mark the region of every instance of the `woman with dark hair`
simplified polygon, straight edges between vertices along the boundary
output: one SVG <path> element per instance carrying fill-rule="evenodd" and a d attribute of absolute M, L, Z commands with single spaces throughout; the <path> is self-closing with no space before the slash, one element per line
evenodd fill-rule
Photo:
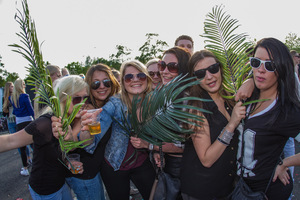
<path fill-rule="evenodd" d="M 74 191 L 76 195 L 78 200 L 92 199 L 99 200 L 105 200 L 102 179 L 100 174 L 104 160 L 104 153 L 106 145 L 111 135 L 111 130 L 110 128 L 98 144 L 93 154 L 89 154 L 83 149 L 77 149 L 73 152 L 80 154 L 80 160 L 83 164 L 85 169 L 83 174 L 73 174 L 69 173 L 70 176 L 66 180 L 68 184 Z M 89 97 L 84 108 L 88 110 L 93 109 L 100 108 L 105 105 L 109 98 L 119 92 L 120 86 L 118 82 L 115 78 L 110 67 L 104 64 L 97 64 L 90 67 L 86 73 L 85 80 L 89 87 L 90 88 Z M 73 133 L 74 138 L 77 138 L 78 133 L 74 132 Z"/>
<path fill-rule="evenodd" d="M 249 116 L 245 121 L 244 134 L 244 148 L 242 151 L 242 141 L 239 142 L 238 165 L 239 169 L 237 174 L 241 174 L 241 164 L 244 169 L 243 177 L 248 186 L 254 191 L 266 191 L 266 196 L 270 199 L 288 199 L 291 193 L 293 186 L 292 182 L 287 181 L 283 176 L 279 176 L 279 180 L 274 178 L 272 182 L 268 185 L 269 181 L 272 177 L 275 168 L 279 162 L 282 151 L 288 138 L 297 136 L 300 129 L 300 122 L 299 124 L 300 114 L 299 110 L 300 106 L 298 93 L 296 89 L 293 61 L 287 47 L 281 42 L 274 38 L 264 38 L 258 42 L 254 50 L 254 57 L 250 57 L 250 64 L 253 70 L 253 74 L 255 86 L 251 99 L 269 99 L 268 101 L 264 101 L 254 104 L 249 105 L 247 109 Z M 244 151 L 244 155 L 241 162 L 241 152 Z M 285 177 L 291 176 L 288 170 Z"/>
<path fill-rule="evenodd" d="M 190 95 L 196 97 L 213 100 L 208 102 L 190 101 L 189 104 L 212 112 L 212 114 L 206 113 L 202 113 L 198 111 L 189 111 L 204 117 L 203 123 L 198 123 L 201 127 L 189 125 L 196 133 L 186 140 L 181 171 L 181 186 L 183 199 L 201 199 L 206 200 L 226 198 L 233 190 L 236 171 L 236 157 L 239 133 L 236 129 L 239 124 L 241 119 L 245 117 L 245 107 L 238 103 L 235 107 L 233 101 L 225 99 L 221 96 L 228 96 L 222 85 L 223 72 L 221 63 L 217 59 L 213 53 L 207 50 L 202 50 L 194 53 L 189 62 L 188 68 L 191 76 L 196 76 L 200 84 L 192 86 L 190 90 Z"/>

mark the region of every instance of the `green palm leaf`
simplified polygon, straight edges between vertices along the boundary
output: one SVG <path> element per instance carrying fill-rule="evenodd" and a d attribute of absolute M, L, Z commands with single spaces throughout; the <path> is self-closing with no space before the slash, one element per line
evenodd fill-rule
<path fill-rule="evenodd" d="M 219 61 L 222 63 L 224 72 L 223 83 L 224 88 L 231 94 L 235 94 L 244 81 L 246 75 L 251 69 L 249 65 L 250 64 L 246 64 L 248 60 L 247 54 L 244 52 L 253 44 L 246 41 L 248 35 L 244 33 L 239 34 L 235 33 L 240 25 L 238 25 L 238 20 L 232 18 L 223 11 L 223 6 L 215 6 L 212 10 L 207 16 L 204 23 L 204 34 L 201 36 L 205 38 L 205 48 L 213 52 Z"/>
<path fill-rule="evenodd" d="M 29 73 L 29 78 L 28 84 L 34 86 L 33 90 L 38 89 L 35 93 L 37 98 L 42 99 L 38 102 L 48 105 L 52 109 L 53 113 L 56 117 L 62 116 L 63 131 L 67 131 L 67 127 L 69 126 L 80 109 L 84 102 L 75 106 L 70 116 L 67 116 L 67 112 L 70 106 L 71 101 L 71 97 L 69 97 L 63 115 L 60 107 L 59 92 L 58 90 L 55 96 L 52 86 L 53 87 L 49 72 L 45 67 L 44 64 L 42 53 L 40 50 L 40 46 L 37 38 L 37 34 L 35 24 L 30 15 L 27 0 L 22 0 L 22 11 L 18 10 L 15 18 L 21 29 L 21 32 L 15 34 L 20 38 L 20 42 L 23 46 L 16 44 L 8 45 L 14 48 L 13 51 L 18 53 L 24 57 L 29 63 L 29 67 L 25 67 Z M 78 142 L 64 141 L 64 139 L 68 133 L 63 136 L 60 136 L 59 139 L 60 147 L 64 158 L 71 149 L 84 147 L 82 144 L 88 140 Z"/>
<path fill-rule="evenodd" d="M 131 126 L 130 130 L 138 137 L 156 145 L 161 145 L 161 142 L 167 142 L 184 141 L 184 134 L 191 134 L 195 132 L 186 126 L 182 126 L 183 123 L 187 124 L 198 125 L 194 122 L 203 122 L 203 117 L 187 111 L 189 109 L 194 109 L 204 112 L 210 113 L 209 111 L 185 104 L 185 102 L 190 100 L 211 101 L 203 99 L 189 96 L 180 98 L 177 97 L 188 87 L 199 84 L 199 81 L 193 78 L 187 78 L 184 76 L 178 76 L 172 80 L 169 84 L 161 88 L 157 88 L 152 92 L 146 95 L 145 100 L 141 102 L 141 99 L 134 97 L 132 104 L 132 112 L 129 116 L 129 121 L 131 122 Z"/>

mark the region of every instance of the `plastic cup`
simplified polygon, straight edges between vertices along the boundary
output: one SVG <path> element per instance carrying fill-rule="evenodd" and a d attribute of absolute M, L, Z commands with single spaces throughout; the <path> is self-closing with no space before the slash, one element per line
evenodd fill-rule
<path fill-rule="evenodd" d="M 73 174 L 77 174 L 79 173 L 77 169 L 78 165 L 78 164 L 80 161 L 80 155 L 75 153 L 73 154 L 69 154 L 68 156 L 71 167 L 70 170 Z"/>
<path fill-rule="evenodd" d="M 101 132 L 100 117 L 100 113 L 95 119 L 94 117 L 94 121 L 92 123 L 88 124 L 90 135 L 94 135 L 102 133 Z M 93 113 L 97 111 L 99 109 L 94 109 L 90 110 L 87 110 L 88 113 Z"/>

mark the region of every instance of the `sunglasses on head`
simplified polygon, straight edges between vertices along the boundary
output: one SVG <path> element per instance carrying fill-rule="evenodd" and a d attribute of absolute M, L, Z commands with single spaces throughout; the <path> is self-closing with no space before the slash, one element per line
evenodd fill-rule
<path fill-rule="evenodd" d="M 154 77 L 156 75 L 158 77 L 160 77 L 160 72 L 159 71 L 153 72 L 155 71 L 149 71 L 149 75 L 152 77 Z"/>
<path fill-rule="evenodd" d="M 194 72 L 194 75 L 199 79 L 203 79 L 206 75 L 206 71 L 208 71 L 212 74 L 216 74 L 218 71 L 219 73 L 220 65 L 219 63 L 214 63 L 216 64 L 211 65 L 208 67 L 207 68 L 198 70 Z"/>
<path fill-rule="evenodd" d="M 249 60 L 250 58 L 250 66 L 253 68 L 257 68 L 257 69 L 262 65 L 260 64 L 264 64 L 264 68 L 268 71 L 270 72 L 274 72 L 276 69 L 273 62 L 271 61 L 264 61 L 254 57 L 250 57 Z"/>
<path fill-rule="evenodd" d="M 158 67 L 159 71 L 164 71 L 167 66 L 168 71 L 172 73 L 177 73 L 178 71 L 178 63 L 174 62 L 171 62 L 167 64 L 163 61 L 159 61 L 158 63 Z"/>
<path fill-rule="evenodd" d="M 99 88 L 101 84 L 101 82 L 102 82 L 104 86 L 108 88 L 111 87 L 111 80 L 107 79 L 100 81 L 96 81 L 92 82 L 91 87 L 91 89 L 95 90 Z"/>
<path fill-rule="evenodd" d="M 72 100 L 73 105 L 79 104 L 80 103 L 86 98 L 88 98 L 88 96 L 82 96 L 84 97 L 78 96 L 77 97 L 73 97 Z"/>
<path fill-rule="evenodd" d="M 131 82 L 134 78 L 135 76 L 138 80 L 143 81 L 145 81 L 147 77 L 146 74 L 141 72 L 142 73 L 134 74 L 136 75 L 132 74 L 126 74 L 124 77 L 124 81 L 127 83 Z"/>

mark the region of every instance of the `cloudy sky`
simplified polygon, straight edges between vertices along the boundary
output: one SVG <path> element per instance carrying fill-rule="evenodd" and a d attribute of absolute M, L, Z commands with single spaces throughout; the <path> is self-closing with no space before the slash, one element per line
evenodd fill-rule
<path fill-rule="evenodd" d="M 108 56 L 116 52 L 115 46 L 121 44 L 135 51 L 146 41 L 145 33 L 159 33 L 159 39 L 166 41 L 171 48 L 177 36 L 184 34 L 190 35 L 195 40 L 195 51 L 204 48 L 203 39 L 198 35 L 203 33 L 203 23 L 207 13 L 211 12 L 212 6 L 224 4 L 224 10 L 234 18 L 238 19 L 241 26 L 238 30 L 239 33 L 247 32 L 251 39 L 260 39 L 264 37 L 274 37 L 284 42 L 285 37 L 290 33 L 296 33 L 300 38 L 300 0 L 294 0 L 282 1 L 260 0 L 243 1 L 239 0 L 212 0 L 208 1 L 192 0 L 153 0 L 149 1 L 141 0 L 28 0 L 31 16 L 35 20 L 39 41 L 42 45 L 44 60 L 62 67 L 74 61 L 83 62 L 87 56 L 108 58 Z M 22 79 L 27 73 L 25 69 L 28 65 L 27 61 L 18 54 L 11 51 L 9 44 L 19 43 L 19 39 L 14 33 L 21 31 L 14 19 L 17 8 L 21 8 L 21 0 L 0 0 L 0 54 L 7 70 L 11 72 L 17 72 Z M 132 57 L 136 56 L 134 51 Z"/>

